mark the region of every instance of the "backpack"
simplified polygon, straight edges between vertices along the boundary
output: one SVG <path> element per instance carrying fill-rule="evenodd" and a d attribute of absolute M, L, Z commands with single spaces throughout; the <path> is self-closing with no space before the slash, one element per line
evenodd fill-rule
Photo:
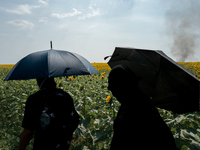
<path fill-rule="evenodd" d="M 56 91 L 47 92 L 45 95 L 45 103 L 44 108 L 41 114 L 40 119 L 42 141 L 42 145 L 47 149 L 68 149 L 72 136 L 73 131 L 70 131 L 70 127 L 72 124 L 74 113 L 76 113 L 73 109 L 73 101 L 70 99 L 71 97 L 65 93 L 59 90 L 54 90 Z"/>

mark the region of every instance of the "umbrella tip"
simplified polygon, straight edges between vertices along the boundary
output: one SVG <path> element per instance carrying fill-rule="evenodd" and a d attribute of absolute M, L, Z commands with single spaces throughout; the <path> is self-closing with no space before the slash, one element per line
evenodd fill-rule
<path fill-rule="evenodd" d="M 112 56 L 107 56 L 103 58 L 105 59 L 103 60 L 105 60 L 110 57 Z"/>
<path fill-rule="evenodd" d="M 50 46 L 52 50 L 52 41 L 50 41 Z"/>

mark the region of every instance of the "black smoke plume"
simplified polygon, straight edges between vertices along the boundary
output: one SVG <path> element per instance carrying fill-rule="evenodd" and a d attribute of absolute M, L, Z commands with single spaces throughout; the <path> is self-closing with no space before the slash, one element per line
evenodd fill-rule
<path fill-rule="evenodd" d="M 171 52 L 172 54 L 176 59 L 176 61 L 184 62 L 188 60 L 192 61 L 196 61 L 198 59 L 195 55 L 195 51 L 200 50 L 200 47 L 196 47 L 199 42 L 200 34 L 200 1 L 198 0 L 188 0 L 174 1 L 174 0 L 169 3 L 169 8 L 166 13 L 166 17 L 167 33 L 173 40 L 173 44 L 171 48 Z"/>

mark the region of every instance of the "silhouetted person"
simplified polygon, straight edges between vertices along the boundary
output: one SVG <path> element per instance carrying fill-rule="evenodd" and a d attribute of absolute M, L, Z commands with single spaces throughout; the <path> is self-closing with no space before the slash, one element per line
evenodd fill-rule
<path fill-rule="evenodd" d="M 111 144 L 110 150 L 130 150 L 134 149 L 141 150 L 145 150 L 149 149 L 156 150 L 177 150 L 173 136 L 169 128 L 163 120 L 156 109 L 145 96 L 138 86 L 138 79 L 134 73 L 128 68 L 126 66 L 118 65 L 113 68 L 110 73 L 108 79 L 108 84 L 109 82 L 108 88 L 121 104 L 121 105 L 116 118 L 114 122 L 114 133 L 113 138 Z"/>
<path fill-rule="evenodd" d="M 53 78 L 40 78 L 36 80 L 40 89 L 40 90 L 33 94 L 29 96 L 26 102 L 25 110 L 22 125 L 24 129 L 22 133 L 18 150 L 24 150 L 28 144 L 34 132 L 35 133 L 33 149 L 36 150 L 55 150 L 60 149 L 65 150 L 69 149 L 69 145 L 72 138 L 72 135 L 79 123 L 79 116 L 76 111 L 74 107 L 73 100 L 69 94 L 60 89 L 56 89 L 56 84 Z"/>

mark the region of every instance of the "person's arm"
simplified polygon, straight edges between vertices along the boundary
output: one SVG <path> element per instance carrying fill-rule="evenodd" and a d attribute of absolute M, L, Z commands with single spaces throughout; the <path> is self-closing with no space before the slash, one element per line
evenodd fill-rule
<path fill-rule="evenodd" d="M 25 129 L 25 127 L 21 134 L 21 137 L 19 146 L 18 150 L 25 150 L 25 149 L 29 142 L 33 134 L 33 131 L 31 130 Z"/>

